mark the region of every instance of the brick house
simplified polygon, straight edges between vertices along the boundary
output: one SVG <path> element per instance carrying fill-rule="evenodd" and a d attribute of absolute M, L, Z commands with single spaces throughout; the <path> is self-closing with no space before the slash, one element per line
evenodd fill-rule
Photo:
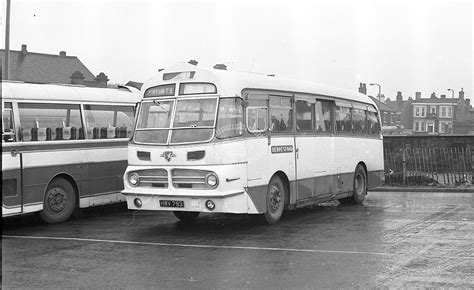
<path fill-rule="evenodd" d="M 91 72 L 76 56 L 67 56 L 65 51 L 61 51 L 58 55 L 30 52 L 27 50 L 27 46 L 23 43 L 21 51 L 10 50 L 9 80 L 37 83 L 75 84 L 93 87 L 106 87 L 109 80 L 106 75 L 102 72 L 95 77 Z M 2 60 L 2 64 L 5 57 L 5 49 L 0 49 L 0 56 Z"/>
<path fill-rule="evenodd" d="M 418 133 L 461 134 L 465 134 L 470 132 L 470 130 L 474 129 L 474 124 L 470 112 L 472 109 L 469 99 L 465 99 L 463 89 L 460 90 L 458 98 L 447 98 L 446 95 L 442 95 L 438 98 L 433 92 L 429 98 L 421 98 L 421 94 L 417 92 L 417 96 L 415 100 L 412 104 L 413 112 L 413 125 L 414 133 Z"/>
<path fill-rule="evenodd" d="M 395 110 L 395 117 L 394 121 L 395 125 L 402 129 L 402 134 L 410 134 L 413 128 L 413 118 L 412 107 L 411 105 L 413 101 L 411 97 L 407 100 L 403 100 L 402 92 L 398 91 L 394 102 L 389 99 L 387 99 L 385 103 L 389 106 Z"/>

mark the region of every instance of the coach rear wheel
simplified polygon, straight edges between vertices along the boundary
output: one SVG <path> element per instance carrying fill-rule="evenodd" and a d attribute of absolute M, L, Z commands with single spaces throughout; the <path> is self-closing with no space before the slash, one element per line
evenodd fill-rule
<path fill-rule="evenodd" d="M 345 198 L 341 200 L 342 203 L 357 204 L 362 204 L 367 194 L 367 175 L 365 170 L 363 166 L 359 164 L 359 166 L 358 164 L 354 173 L 353 188 L 353 193 L 351 197 Z"/>
<path fill-rule="evenodd" d="M 74 211 L 76 203 L 76 196 L 75 191 L 70 183 L 66 180 L 61 178 L 57 178 L 52 181 L 48 186 L 44 197 L 43 206 L 43 210 L 39 214 L 40 218 L 44 221 L 48 223 L 60 223 L 65 221 L 70 218 Z"/>
<path fill-rule="evenodd" d="M 272 224 L 277 223 L 280 219 L 283 213 L 285 196 L 286 194 L 286 188 L 284 184 L 278 176 L 274 176 L 270 181 L 267 190 L 266 203 L 267 209 L 264 215 L 265 219 L 268 224 Z"/>
<path fill-rule="evenodd" d="M 190 223 L 195 221 L 199 215 L 201 213 L 197 212 L 178 211 L 173 211 L 174 215 L 180 220 L 185 223 Z"/>

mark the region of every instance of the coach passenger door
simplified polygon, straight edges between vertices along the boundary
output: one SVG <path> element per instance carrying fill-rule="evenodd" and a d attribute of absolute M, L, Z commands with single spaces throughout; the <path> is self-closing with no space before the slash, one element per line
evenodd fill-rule
<path fill-rule="evenodd" d="M 22 157 L 21 153 L 17 147 L 18 145 L 15 132 L 12 103 L 8 102 L 6 103 L 2 103 L 2 215 L 5 216 L 23 212 L 22 195 Z"/>

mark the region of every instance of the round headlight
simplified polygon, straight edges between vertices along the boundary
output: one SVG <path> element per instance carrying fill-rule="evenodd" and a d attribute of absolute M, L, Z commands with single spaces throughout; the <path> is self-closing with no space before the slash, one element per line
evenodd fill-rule
<path fill-rule="evenodd" d="M 139 175 L 136 173 L 130 173 L 128 176 L 128 180 L 130 185 L 135 187 L 136 186 L 139 184 Z"/>
<path fill-rule="evenodd" d="M 209 173 L 206 177 L 206 184 L 210 187 L 216 187 L 218 184 L 218 178 L 216 174 L 214 173 Z"/>

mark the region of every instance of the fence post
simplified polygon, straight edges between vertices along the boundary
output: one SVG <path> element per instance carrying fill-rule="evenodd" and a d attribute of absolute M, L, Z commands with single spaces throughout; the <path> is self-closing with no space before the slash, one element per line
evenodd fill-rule
<path fill-rule="evenodd" d="M 406 150 L 404 149 L 402 149 L 402 168 L 403 174 L 402 172 L 403 176 L 403 184 L 406 184 L 407 182 L 407 175 L 406 158 Z"/>

